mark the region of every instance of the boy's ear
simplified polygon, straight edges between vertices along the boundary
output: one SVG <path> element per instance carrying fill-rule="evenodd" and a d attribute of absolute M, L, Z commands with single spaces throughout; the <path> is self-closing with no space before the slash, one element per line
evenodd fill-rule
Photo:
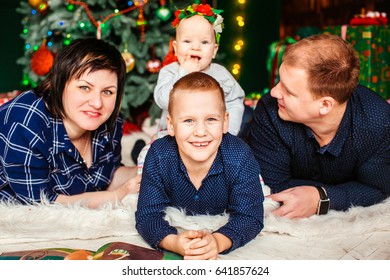
<path fill-rule="evenodd" d="M 177 56 L 177 42 L 175 39 L 172 43 L 172 44 L 174 51 L 175 56 Z"/>
<path fill-rule="evenodd" d="M 171 117 L 168 113 L 166 121 L 167 123 L 167 127 L 168 133 L 170 136 L 174 136 L 175 135 L 174 130 L 173 124 L 172 121 Z"/>
<path fill-rule="evenodd" d="M 224 134 L 228 132 L 229 124 L 229 112 L 226 111 L 225 114 L 224 118 L 223 131 Z"/>

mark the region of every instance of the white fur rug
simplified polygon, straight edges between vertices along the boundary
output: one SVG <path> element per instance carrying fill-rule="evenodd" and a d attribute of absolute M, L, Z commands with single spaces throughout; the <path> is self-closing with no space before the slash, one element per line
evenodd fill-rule
<path fill-rule="evenodd" d="M 97 209 L 89 209 L 79 206 L 66 207 L 61 205 L 44 203 L 39 205 L 28 206 L 0 204 L 0 245 L 31 242 L 75 239 L 88 240 L 109 237 L 134 236 L 138 234 L 135 228 L 134 213 L 137 202 L 137 195 L 129 195 L 119 204 L 114 206 L 110 205 Z M 307 219 L 291 220 L 273 216 L 270 212 L 273 206 L 269 201 L 265 201 L 265 226 L 259 237 L 252 241 L 252 245 L 237 249 L 236 258 L 256 258 L 256 252 L 260 252 L 265 244 L 260 241 L 269 235 L 294 237 L 286 240 L 290 242 L 296 240 L 300 247 L 302 257 L 308 259 L 313 257 L 309 254 L 304 252 L 307 248 L 301 246 L 311 246 L 325 239 L 337 240 L 336 245 L 366 234 L 390 231 L 390 198 L 382 203 L 369 207 L 355 207 L 345 212 L 330 211 L 329 215 L 313 216 Z M 167 210 L 166 218 L 171 224 L 179 229 L 206 229 L 211 230 L 221 227 L 227 220 L 229 215 L 186 217 L 178 210 L 171 208 Z M 283 258 L 283 254 L 287 254 L 288 245 L 283 253 L 283 246 L 278 249 L 280 255 L 275 255 L 275 258 Z M 277 244 L 277 239 L 274 244 L 267 244 L 276 248 L 282 244 Z"/>

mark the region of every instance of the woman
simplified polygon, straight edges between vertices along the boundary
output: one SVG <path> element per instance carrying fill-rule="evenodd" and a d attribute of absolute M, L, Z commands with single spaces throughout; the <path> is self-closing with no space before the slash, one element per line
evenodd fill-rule
<path fill-rule="evenodd" d="M 45 198 L 51 203 L 55 202 L 63 204 L 81 203 L 93 209 L 104 203 L 120 200 L 129 193 L 137 193 L 139 189 L 140 176 L 136 176 L 136 168 L 121 166 L 121 154 L 122 120 L 119 116 L 121 103 L 124 91 L 126 68 L 120 52 L 116 48 L 101 40 L 89 38 L 75 40 L 68 46 L 62 49 L 57 56 L 51 72 L 45 81 L 35 88 L 22 94 L 0 107 L 0 200 L 28 204 L 39 202 Z"/>

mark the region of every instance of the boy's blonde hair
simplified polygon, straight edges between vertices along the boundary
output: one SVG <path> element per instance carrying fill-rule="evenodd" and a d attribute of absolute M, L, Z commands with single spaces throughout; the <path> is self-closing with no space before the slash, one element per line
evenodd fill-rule
<path fill-rule="evenodd" d="M 178 90 L 182 91 L 193 92 L 193 93 L 210 91 L 218 91 L 220 95 L 221 99 L 221 105 L 224 111 L 226 111 L 225 96 L 223 89 L 220 85 L 214 78 L 209 75 L 202 72 L 192 72 L 179 79 L 174 85 L 171 91 L 170 90 L 168 109 L 169 114 L 171 114 L 173 105 L 174 98 Z"/>

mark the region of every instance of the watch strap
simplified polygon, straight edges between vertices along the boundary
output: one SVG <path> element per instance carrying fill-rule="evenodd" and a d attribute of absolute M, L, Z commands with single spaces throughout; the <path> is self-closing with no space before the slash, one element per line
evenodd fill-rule
<path fill-rule="evenodd" d="M 317 215 L 320 215 L 327 214 L 330 208 L 330 201 L 324 188 L 320 186 L 315 186 L 318 192 L 319 192 L 320 198 L 319 203 L 318 201 Z"/>
<path fill-rule="evenodd" d="M 319 186 L 315 186 L 317 190 L 318 191 L 320 196 L 320 200 L 324 200 L 329 198 L 328 197 L 323 187 Z"/>

